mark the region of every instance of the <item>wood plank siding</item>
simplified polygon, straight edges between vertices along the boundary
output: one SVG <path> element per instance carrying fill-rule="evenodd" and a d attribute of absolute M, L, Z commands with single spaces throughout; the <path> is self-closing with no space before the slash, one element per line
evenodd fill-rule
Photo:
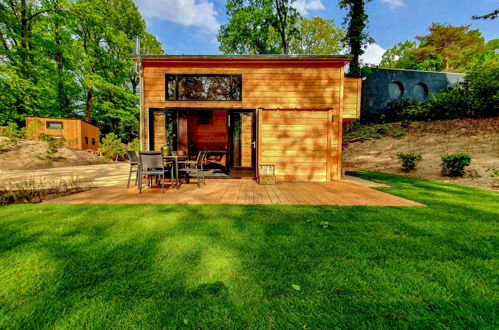
<path fill-rule="evenodd" d="M 264 110 L 260 111 L 259 126 L 260 137 L 259 146 L 259 165 L 275 165 L 276 178 L 281 181 L 329 181 L 340 177 L 338 162 L 338 156 L 339 138 L 337 134 L 339 122 L 339 111 L 325 109 L 323 110 Z"/>
<path fill-rule="evenodd" d="M 96 150 L 99 146 L 100 140 L 100 132 L 99 128 L 79 119 L 58 118 L 36 117 L 26 117 L 26 125 L 31 127 L 34 132 L 33 138 L 39 139 L 41 134 L 63 137 L 66 139 L 64 146 L 69 148 L 85 150 L 88 149 L 92 149 Z M 63 128 L 51 128 L 50 123 L 61 125 Z"/>
<path fill-rule="evenodd" d="M 143 141 L 149 141 L 149 110 L 174 108 L 203 110 L 228 110 L 232 109 L 259 110 L 257 130 L 257 164 L 276 164 L 276 176 L 279 181 L 330 181 L 341 177 L 341 124 L 346 119 L 360 118 L 360 79 L 344 77 L 344 67 L 351 59 L 342 57 L 260 57 L 255 58 L 231 56 L 225 57 L 166 56 L 142 58 L 143 92 Z M 242 96 L 240 101 L 182 101 L 166 100 L 166 74 L 227 75 L 240 75 L 242 80 Z M 243 122 L 242 147 L 242 166 L 251 164 L 251 138 L 244 130 L 250 130 L 249 123 Z M 192 141 L 191 131 L 196 131 L 189 120 L 189 141 Z M 154 131 L 158 124 L 154 116 Z M 155 142 L 150 148 L 158 148 Z M 228 123 L 218 119 L 218 123 Z"/>
<path fill-rule="evenodd" d="M 360 78 L 349 77 L 345 77 L 344 85 L 344 102 L 343 119 L 351 119 L 360 118 L 361 101 L 361 97 L 362 81 Z"/>

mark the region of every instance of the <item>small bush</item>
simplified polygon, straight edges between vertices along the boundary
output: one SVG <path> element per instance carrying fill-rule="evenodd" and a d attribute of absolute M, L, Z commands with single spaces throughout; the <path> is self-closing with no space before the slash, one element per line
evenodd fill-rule
<path fill-rule="evenodd" d="M 136 138 L 135 139 L 131 141 L 131 142 L 127 144 L 127 150 L 130 151 L 140 151 L 141 149 L 141 144 L 140 139 Z"/>
<path fill-rule="evenodd" d="M 455 177 L 464 175 L 464 169 L 471 164 L 471 156 L 466 153 L 457 153 L 459 154 L 447 155 L 443 155 L 441 164 L 442 168 L 442 175 L 447 176 Z"/>
<path fill-rule="evenodd" d="M 427 121 L 429 118 L 429 112 L 428 108 L 425 103 L 416 100 L 410 99 L 402 99 L 402 100 L 389 103 L 387 109 L 384 114 L 384 122 L 409 121 Z"/>
<path fill-rule="evenodd" d="M 38 158 L 42 159 L 47 160 L 51 163 L 52 162 L 56 162 L 61 160 L 64 158 L 56 156 L 57 153 L 59 149 L 60 148 L 65 144 L 66 140 L 63 136 L 57 136 L 47 135 L 42 133 L 39 138 L 43 141 L 47 142 L 47 148 L 45 156 L 41 156 Z"/>
<path fill-rule="evenodd" d="M 108 133 L 102 140 L 99 150 L 100 155 L 107 160 L 118 160 L 118 158 L 123 157 L 126 151 L 121 139 L 117 135 L 113 133 Z"/>
<path fill-rule="evenodd" d="M 393 130 L 392 133 L 395 137 L 401 137 L 406 135 L 407 133 L 406 131 L 402 130 Z"/>
<path fill-rule="evenodd" d="M 420 154 L 416 154 L 412 152 L 409 152 L 405 153 L 401 152 L 397 154 L 397 158 L 401 160 L 402 164 L 402 167 L 404 171 L 409 172 L 413 171 L 416 167 L 417 163 L 422 160 L 422 156 Z"/>

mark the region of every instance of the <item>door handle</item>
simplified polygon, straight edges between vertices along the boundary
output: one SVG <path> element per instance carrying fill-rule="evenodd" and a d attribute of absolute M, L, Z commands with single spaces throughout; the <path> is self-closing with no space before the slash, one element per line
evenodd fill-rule
<path fill-rule="evenodd" d="M 256 148 L 256 143 L 254 140 L 252 143 L 253 148 Z"/>

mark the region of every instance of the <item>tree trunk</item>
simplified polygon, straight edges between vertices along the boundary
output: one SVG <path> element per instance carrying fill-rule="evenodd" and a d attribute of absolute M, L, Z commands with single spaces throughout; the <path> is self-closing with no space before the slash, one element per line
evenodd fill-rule
<path fill-rule="evenodd" d="M 21 57 L 21 71 L 25 79 L 27 74 L 27 70 L 26 65 L 27 67 L 28 44 L 28 25 L 27 0 L 21 0 L 20 16 L 21 26 L 21 46 L 22 50 Z"/>
<path fill-rule="evenodd" d="M 57 66 L 57 98 L 59 110 L 60 113 L 69 113 L 69 102 L 66 96 L 65 87 L 63 80 L 64 78 L 63 51 L 62 53 L 61 46 L 60 30 L 59 21 L 57 17 L 55 19 L 54 27 L 55 41 L 57 48 L 54 58 Z"/>

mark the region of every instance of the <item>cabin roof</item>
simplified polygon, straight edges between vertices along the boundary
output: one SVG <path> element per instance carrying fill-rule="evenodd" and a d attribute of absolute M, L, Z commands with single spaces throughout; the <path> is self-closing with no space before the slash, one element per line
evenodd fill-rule
<path fill-rule="evenodd" d="M 26 118 L 34 118 L 50 120 L 71 120 L 80 121 L 88 124 L 97 128 L 99 128 L 99 127 L 83 119 L 75 118 L 56 117 L 49 117 L 35 116 L 30 115 L 25 117 Z"/>
<path fill-rule="evenodd" d="M 312 59 L 316 60 L 319 59 L 344 59 L 351 60 L 353 57 L 353 55 L 294 55 L 272 54 L 264 54 L 242 55 L 168 55 L 140 54 L 132 54 L 132 57 L 140 57 L 146 59 L 194 59 L 198 60 L 205 59 L 268 59 L 289 59 L 296 60 L 305 59 L 303 60 Z"/>

